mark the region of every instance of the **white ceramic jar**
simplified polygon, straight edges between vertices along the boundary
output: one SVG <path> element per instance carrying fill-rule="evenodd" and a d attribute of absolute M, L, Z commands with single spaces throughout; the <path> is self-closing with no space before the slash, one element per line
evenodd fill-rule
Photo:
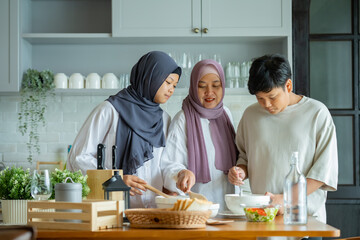
<path fill-rule="evenodd" d="M 66 74 L 62 73 L 58 73 L 54 76 L 54 80 L 55 88 L 64 89 L 68 88 L 68 76 Z"/>
<path fill-rule="evenodd" d="M 100 87 L 101 78 L 99 74 L 95 73 L 91 73 L 87 75 L 86 80 L 86 88 L 89 89 L 99 89 Z"/>
<path fill-rule="evenodd" d="M 69 88 L 76 89 L 80 89 L 84 88 L 84 76 L 82 74 L 78 73 L 74 73 L 70 76 L 69 81 Z"/>
<path fill-rule="evenodd" d="M 118 88 L 118 80 L 116 76 L 114 75 L 116 74 L 111 73 L 107 73 L 103 76 L 102 81 L 102 88 L 107 89 L 114 89 Z"/>

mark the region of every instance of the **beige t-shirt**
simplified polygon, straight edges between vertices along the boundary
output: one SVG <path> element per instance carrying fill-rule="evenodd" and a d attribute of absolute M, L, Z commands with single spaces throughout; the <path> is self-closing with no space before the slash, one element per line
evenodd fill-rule
<path fill-rule="evenodd" d="M 262 194 L 266 192 L 271 192 L 275 194 L 279 194 L 283 193 L 283 188 L 284 180 L 290 169 L 290 159 L 293 151 L 299 151 L 299 170 L 308 178 L 314 179 L 325 183 L 322 187 L 308 196 L 308 215 L 316 216 L 319 221 L 326 222 L 326 215 L 325 204 L 327 191 L 335 191 L 337 188 L 338 174 L 338 161 L 337 146 L 335 126 L 328 110 L 325 105 L 316 100 L 304 96 L 297 104 L 289 106 L 283 111 L 275 115 L 271 115 L 257 103 L 250 106 L 246 109 L 237 129 L 236 141 L 239 151 L 239 156 L 237 164 L 244 164 L 248 166 L 248 173 L 251 189 L 253 193 Z"/>

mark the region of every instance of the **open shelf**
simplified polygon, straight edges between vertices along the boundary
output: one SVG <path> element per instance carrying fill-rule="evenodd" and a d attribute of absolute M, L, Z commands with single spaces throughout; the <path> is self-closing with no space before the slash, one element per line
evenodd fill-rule
<path fill-rule="evenodd" d="M 103 96 L 108 96 L 113 95 L 120 91 L 122 89 L 87 89 L 83 88 L 85 89 L 55 89 L 55 94 L 60 95 L 86 95 Z M 247 88 L 226 88 L 226 95 L 250 95 Z M 174 96 L 178 96 L 187 95 L 189 90 L 187 89 L 189 88 L 177 88 L 174 93 Z"/>
<path fill-rule="evenodd" d="M 112 8 L 112 0 L 28 0 L 22 0 L 22 19 L 23 33 L 112 33 Z"/>

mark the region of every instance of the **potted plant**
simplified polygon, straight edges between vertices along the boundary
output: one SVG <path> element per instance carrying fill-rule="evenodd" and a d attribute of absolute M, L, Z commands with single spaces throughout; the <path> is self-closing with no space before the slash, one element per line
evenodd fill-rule
<path fill-rule="evenodd" d="M 40 154 L 39 137 L 38 128 L 40 122 L 44 126 L 46 125 L 45 116 L 44 114 L 47 107 L 47 102 L 46 100 L 49 95 L 54 95 L 54 85 L 53 83 L 54 79 L 54 75 L 50 70 L 45 70 L 40 72 L 34 69 L 28 69 L 23 78 L 21 90 L 20 92 L 21 96 L 20 106 L 20 110 L 18 114 L 19 126 L 19 130 L 23 136 L 27 133 L 29 138 L 27 143 L 28 157 L 28 162 L 32 164 L 33 156 L 34 152 Z"/>
<path fill-rule="evenodd" d="M 2 205 L 3 217 L 3 222 L 7 224 L 27 224 L 27 200 L 32 199 L 31 194 L 31 177 L 29 169 L 25 170 L 19 167 L 14 167 L 10 168 L 8 167 L 1 171 L 0 172 L 0 197 Z"/>
<path fill-rule="evenodd" d="M 83 176 L 80 170 L 75 172 L 72 172 L 68 170 L 64 170 L 54 169 L 56 170 L 51 173 L 51 182 L 53 186 L 52 194 L 50 198 L 53 199 L 55 198 L 55 184 L 58 183 L 63 183 L 67 177 L 71 177 L 74 183 L 81 183 L 82 185 L 82 197 L 84 198 L 89 194 L 90 190 L 89 186 L 87 184 L 87 175 Z"/>

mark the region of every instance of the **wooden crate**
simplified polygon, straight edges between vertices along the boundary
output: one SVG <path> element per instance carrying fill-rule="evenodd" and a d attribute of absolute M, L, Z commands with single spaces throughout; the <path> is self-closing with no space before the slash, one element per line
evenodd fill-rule
<path fill-rule="evenodd" d="M 109 170 L 87 170 L 87 183 L 90 189 L 90 193 L 88 194 L 87 199 L 104 199 L 104 191 L 102 187 L 102 184 L 109 179 L 114 175 L 114 171 L 119 171 L 119 175 L 123 178 L 123 174 L 122 170 L 116 170 L 113 169 Z M 110 195 L 110 199 L 113 200 L 124 200 L 123 193 L 119 192 L 111 192 Z"/>
<path fill-rule="evenodd" d="M 40 229 L 57 229 L 80 230 L 94 231 L 96 230 L 110 228 L 121 227 L 122 225 L 124 206 L 124 201 L 109 201 L 105 200 L 101 201 L 91 200 L 84 200 L 80 203 L 64 202 L 56 202 L 53 200 L 48 201 L 29 201 L 27 209 L 27 221 L 29 225 L 35 226 Z M 60 212 L 63 210 L 68 210 L 70 209 L 80 209 L 81 212 Z"/>

